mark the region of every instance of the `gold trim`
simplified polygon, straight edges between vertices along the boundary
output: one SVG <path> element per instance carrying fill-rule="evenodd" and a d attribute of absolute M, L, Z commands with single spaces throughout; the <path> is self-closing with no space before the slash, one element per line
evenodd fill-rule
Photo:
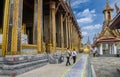
<path fill-rule="evenodd" d="M 36 26 L 38 27 L 37 32 L 38 36 L 37 34 L 37 42 L 38 48 L 37 46 L 38 54 L 42 52 L 41 49 L 42 51 L 42 45 L 41 47 L 42 41 L 42 35 L 41 37 L 42 33 L 42 28 L 41 30 L 42 24 L 42 16 L 41 18 L 42 14 L 42 7 L 43 9 L 42 4 L 42 0 L 38 0 L 38 17 L 37 21 L 38 25 Z M 35 3 L 36 3 L 36 2 L 35 1 Z"/>
<path fill-rule="evenodd" d="M 5 0 L 5 4 L 4 15 L 3 28 L 3 35 L 2 48 L 2 56 L 3 56 L 7 55 L 4 53 L 6 53 L 7 45 L 7 37 L 8 31 L 7 33 L 8 29 L 8 24 L 9 20 L 8 22 L 9 16 L 9 10 L 10 0 Z"/>
<path fill-rule="evenodd" d="M 58 47 L 56 47 L 56 50 L 62 50 L 62 48 Z"/>
<path fill-rule="evenodd" d="M 37 49 L 37 45 L 27 44 L 22 44 L 22 49 Z"/>
<path fill-rule="evenodd" d="M 56 50 L 62 50 L 62 48 L 58 47 L 56 47 Z M 68 48 L 63 48 L 63 50 L 66 50 Z"/>

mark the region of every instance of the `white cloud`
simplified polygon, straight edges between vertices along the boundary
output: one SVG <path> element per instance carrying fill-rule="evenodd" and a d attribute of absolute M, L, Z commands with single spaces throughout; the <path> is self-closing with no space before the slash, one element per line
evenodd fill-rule
<path fill-rule="evenodd" d="M 82 36 L 87 36 L 89 34 L 87 32 L 83 31 L 82 32 Z"/>
<path fill-rule="evenodd" d="M 72 8 L 76 8 L 80 7 L 81 2 L 82 3 L 85 3 L 89 1 L 90 0 L 72 0 L 71 4 Z"/>
<path fill-rule="evenodd" d="M 83 18 L 77 19 L 78 23 L 81 24 L 89 23 L 93 22 L 93 19 L 88 17 L 89 18 L 85 17 L 87 18 Z"/>
<path fill-rule="evenodd" d="M 82 12 L 80 12 L 76 14 L 77 20 L 80 25 L 83 24 L 88 24 L 93 22 L 94 20 L 95 15 L 96 17 L 96 13 L 95 9 L 91 10 L 89 10 L 88 8 L 86 9 Z"/>
<path fill-rule="evenodd" d="M 102 25 L 100 24 L 95 24 L 97 25 L 93 25 L 82 27 L 82 30 L 93 30 L 102 28 Z"/>
<path fill-rule="evenodd" d="M 91 10 L 91 12 L 88 8 L 86 9 L 82 12 L 77 13 L 77 17 L 80 17 L 78 18 L 83 17 L 89 17 L 96 16 L 96 14 L 94 13 L 96 13 L 95 9 Z"/>

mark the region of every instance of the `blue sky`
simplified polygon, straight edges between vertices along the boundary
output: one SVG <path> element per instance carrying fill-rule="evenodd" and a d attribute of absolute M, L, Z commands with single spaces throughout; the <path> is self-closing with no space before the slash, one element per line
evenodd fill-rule
<path fill-rule="evenodd" d="M 105 8 L 106 4 L 106 0 L 71 0 L 71 6 L 72 8 L 76 18 L 81 29 L 83 38 L 82 42 L 85 43 L 87 42 L 89 36 L 91 43 L 93 40 L 94 35 L 100 33 L 101 31 L 104 19 L 103 10 Z M 114 5 L 117 1 L 117 4 L 120 8 L 120 0 L 109 0 L 109 4 L 113 9 L 114 7 L 113 18 L 116 14 L 116 11 Z"/>

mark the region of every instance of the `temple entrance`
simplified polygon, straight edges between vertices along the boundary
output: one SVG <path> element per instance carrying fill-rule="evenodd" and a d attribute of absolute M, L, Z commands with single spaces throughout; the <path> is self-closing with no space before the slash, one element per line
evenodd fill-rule
<path fill-rule="evenodd" d="M 22 28 L 22 44 L 33 44 L 33 30 L 34 26 L 33 28 L 34 18 L 34 0 L 24 0 L 23 3 L 23 12 L 22 25 L 23 23 Z"/>
<path fill-rule="evenodd" d="M 4 12 L 5 0 L 0 0 L 0 45 L 2 42 L 3 30 L 3 22 Z"/>

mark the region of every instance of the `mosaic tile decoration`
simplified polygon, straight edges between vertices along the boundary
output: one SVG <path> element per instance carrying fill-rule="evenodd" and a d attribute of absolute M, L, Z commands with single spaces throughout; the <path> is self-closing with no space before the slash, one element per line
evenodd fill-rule
<path fill-rule="evenodd" d="M 10 6 L 9 11 L 10 9 L 9 15 L 9 19 L 8 32 L 8 39 L 7 44 L 8 42 L 7 47 L 7 51 L 10 51 L 11 49 L 12 36 L 11 38 L 12 34 L 12 30 L 13 22 L 13 16 L 14 4 L 14 0 L 11 0 L 10 2 Z"/>

